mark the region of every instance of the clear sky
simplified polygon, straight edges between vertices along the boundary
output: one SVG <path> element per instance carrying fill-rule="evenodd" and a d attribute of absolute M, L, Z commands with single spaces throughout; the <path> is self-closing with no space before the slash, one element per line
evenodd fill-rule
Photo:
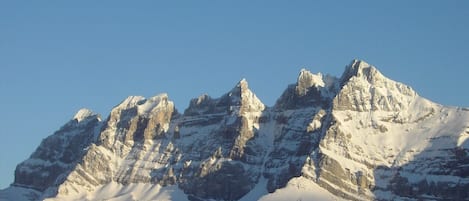
<path fill-rule="evenodd" d="M 340 76 L 347 64 L 354 58 L 362 59 L 375 66 L 388 77 L 412 86 L 420 95 L 441 104 L 469 107 L 468 83 L 469 73 L 469 1 L 256 1 L 189 1 L 177 4 L 170 1 L 52 1 L 0 1 L 0 144 L 0 188 L 7 187 L 13 180 L 15 166 L 30 155 L 44 138 L 51 134 L 70 119 L 82 107 L 90 108 L 106 117 L 112 108 L 129 95 L 142 95 L 147 97 L 166 92 L 181 112 L 187 107 L 190 99 L 205 93 L 217 97 L 230 90 L 241 78 L 246 78 L 251 88 L 264 103 L 271 106 L 289 84 L 294 83 L 301 68 L 305 68 L 311 71 Z"/>

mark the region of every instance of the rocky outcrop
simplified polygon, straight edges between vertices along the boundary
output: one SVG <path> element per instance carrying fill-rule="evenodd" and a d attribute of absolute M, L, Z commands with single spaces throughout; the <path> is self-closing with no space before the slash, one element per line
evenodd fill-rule
<path fill-rule="evenodd" d="M 323 188 L 343 198 L 351 200 L 390 200 L 437 199 L 463 200 L 468 198 L 467 189 L 469 185 L 469 110 L 461 108 L 445 107 L 422 98 L 409 87 L 401 83 L 388 79 L 373 66 L 363 61 L 353 60 L 340 78 L 301 70 L 296 83 L 289 85 L 273 107 L 266 107 L 249 88 L 247 81 L 243 79 L 229 92 L 217 98 L 204 95 L 192 100 L 183 114 L 179 114 L 165 93 L 151 98 L 131 96 L 113 108 L 108 118 L 103 121 L 95 114 L 88 110 L 80 110 L 74 118 L 55 133 L 44 140 L 30 158 L 18 165 L 15 174 L 15 181 L 12 188 L 35 189 L 29 191 L 31 200 L 49 198 L 65 199 L 81 196 L 85 192 L 91 193 L 104 185 L 115 183 L 123 185 L 146 184 L 165 186 L 176 185 L 185 192 L 190 200 L 238 200 L 251 191 L 261 180 L 267 181 L 266 190 L 272 192 L 284 187 L 293 177 L 302 177 L 315 182 Z"/>
<path fill-rule="evenodd" d="M 258 145 L 259 135 L 258 130 L 261 117 L 265 108 L 264 104 L 256 97 L 248 87 L 247 81 L 243 79 L 229 92 L 216 99 L 212 99 L 205 95 L 191 101 L 190 107 L 185 111 L 184 115 L 179 121 L 177 126 L 181 137 L 179 144 L 183 153 L 191 153 L 182 157 L 180 161 L 186 161 L 181 171 L 180 186 L 187 193 L 192 195 L 190 199 L 206 199 L 211 198 L 229 200 L 239 199 L 253 188 L 259 176 L 265 150 Z M 188 143 L 184 141 L 185 136 L 194 141 Z"/>
<path fill-rule="evenodd" d="M 101 126 L 101 119 L 98 115 L 86 109 L 81 109 L 72 119 L 52 135 L 43 140 L 40 145 L 32 155 L 26 160 L 18 165 L 15 171 L 15 179 L 13 186 L 29 188 L 44 192 L 47 194 L 56 194 L 57 187 L 63 182 L 66 177 L 83 157 L 87 150 L 98 134 Z"/>
<path fill-rule="evenodd" d="M 302 69 L 298 77 L 296 84 L 290 85 L 288 87 L 277 101 L 274 107 L 279 110 L 296 109 L 302 109 L 306 107 L 330 107 L 331 100 L 337 92 L 339 86 L 336 78 L 329 75 L 324 76 L 320 73 L 314 74 L 304 69 Z"/>
<path fill-rule="evenodd" d="M 354 60 L 346 69 L 340 80 L 341 90 L 333 100 L 334 110 L 369 111 L 374 111 L 378 110 L 383 111 L 394 111 L 396 112 L 407 109 L 417 95 L 411 88 L 405 85 L 386 78 L 373 66 L 363 61 Z"/>

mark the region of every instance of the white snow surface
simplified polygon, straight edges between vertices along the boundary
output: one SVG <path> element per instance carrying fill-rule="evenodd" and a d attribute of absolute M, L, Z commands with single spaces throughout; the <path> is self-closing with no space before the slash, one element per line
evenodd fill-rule
<path fill-rule="evenodd" d="M 139 114 L 142 115 L 148 114 L 155 110 L 166 107 L 168 105 L 172 107 L 174 105 L 173 102 L 168 100 L 168 96 L 166 93 L 162 93 L 148 99 L 142 96 L 130 96 L 128 97 L 118 105 L 112 109 L 118 111 L 120 111 L 136 107 Z"/>
<path fill-rule="evenodd" d="M 74 115 L 73 119 L 75 119 L 79 122 L 80 122 L 85 119 L 91 116 L 93 116 L 97 114 L 92 111 L 88 109 L 84 108 L 83 108 L 81 109 Z"/>
<path fill-rule="evenodd" d="M 302 69 L 299 76 L 298 80 L 306 79 L 306 80 L 310 81 L 310 86 L 306 86 L 309 87 L 313 86 L 320 87 L 324 87 L 325 85 L 324 81 L 323 80 L 323 75 L 320 73 L 314 74 L 309 71 L 305 69 Z"/>
<path fill-rule="evenodd" d="M 241 96 L 242 104 L 249 106 L 249 111 L 263 111 L 265 108 L 265 106 L 259 98 L 249 89 L 248 82 L 243 78 L 238 84 L 236 87 L 239 87 L 241 90 Z"/>
<path fill-rule="evenodd" d="M 80 194 L 71 195 L 65 196 L 60 196 L 53 198 L 45 199 L 45 201 L 79 200 L 82 201 L 100 200 L 113 201 L 133 201 L 142 200 L 175 201 L 184 201 L 188 200 L 187 197 L 182 190 L 181 190 L 176 186 L 169 186 L 163 187 L 159 185 L 147 184 L 149 183 L 143 184 L 141 183 L 124 185 L 114 182 L 113 182 L 97 187 L 95 191 L 88 193 L 86 189 L 82 189 Z"/>
<path fill-rule="evenodd" d="M 162 108 L 166 108 L 169 104 L 171 108 L 172 106 L 173 108 L 173 103 L 170 101 L 168 101 L 168 95 L 164 93 L 144 100 L 139 102 L 138 108 L 138 113 L 141 114 L 148 114 L 152 112 Z"/>
<path fill-rule="evenodd" d="M 336 138 L 326 135 L 319 147 L 320 152 L 339 162 L 342 168 L 348 172 L 362 175 L 372 181 L 378 176 L 365 164 L 395 168 L 403 166 L 418 158 L 433 158 L 441 155 L 443 150 L 458 147 L 469 148 L 469 111 L 463 108 L 445 107 L 420 97 L 408 86 L 388 79 L 373 67 L 362 61 L 355 67 L 358 72 L 343 87 L 343 95 L 361 104 L 352 105 L 352 109 L 332 110 L 331 115 L 344 138 Z M 142 152 L 130 153 L 131 157 L 121 157 L 129 155 L 133 142 L 125 145 L 120 141 L 116 141 L 113 146 L 123 148 L 111 150 L 93 144 L 89 148 L 89 153 L 96 152 L 98 156 L 111 161 L 110 172 L 81 172 L 96 174 L 88 177 L 106 181 L 106 176 L 111 173 L 120 178 L 127 175 L 138 178 L 150 175 L 151 170 L 168 166 L 168 162 L 175 149 L 192 146 L 195 141 L 203 142 L 210 139 L 212 133 L 222 126 L 234 123 L 238 116 L 244 116 L 247 120 L 247 127 L 257 131 L 258 139 L 254 141 L 266 152 L 260 172 L 275 172 L 277 169 L 266 169 L 265 164 L 268 154 L 274 150 L 274 139 L 279 136 L 286 125 L 279 125 L 269 116 L 274 116 L 249 88 L 247 82 L 244 78 L 228 95 L 245 107 L 242 111 L 238 105 L 230 107 L 231 115 L 225 113 L 183 117 L 163 126 L 165 131 L 170 133 L 177 129 L 182 139 L 174 141 L 156 140 L 142 146 Z M 163 187 L 157 184 L 143 183 L 133 183 L 125 185 L 114 182 L 98 186 L 80 176 L 74 171 L 60 188 L 58 197 L 45 200 L 110 200 L 114 201 L 127 200 L 187 200 L 187 195 L 176 186 Z M 291 179 L 284 188 L 278 189 L 272 193 L 267 192 L 267 179 L 262 177 L 253 189 L 241 199 L 242 201 L 257 200 L 269 201 L 292 200 L 344 200 L 337 197 L 306 177 L 315 177 L 315 172 L 304 167 L 303 176 Z M 147 99 L 140 96 L 130 96 L 113 109 L 112 113 L 120 113 L 127 109 L 136 109 L 138 115 L 150 115 L 158 110 L 173 107 L 173 102 L 169 101 L 167 94 L 161 94 Z M 322 126 L 321 120 L 325 113 L 316 113 L 317 108 L 304 108 L 298 111 L 289 110 L 280 113 L 286 117 L 297 116 L 287 122 L 288 129 L 301 131 L 305 129 L 309 132 L 318 131 Z M 303 79 L 305 86 L 297 86 L 301 93 L 306 93 L 309 88 L 315 86 L 325 92 L 336 83 L 337 78 L 315 74 L 303 69 L 298 80 Z M 11 187 L 0 192 L 0 200 L 27 200 L 39 192 L 19 187 Z M 212 165 L 227 160 L 223 158 L 216 160 L 209 158 L 201 161 L 197 161 L 202 155 L 198 152 L 188 152 L 186 157 L 192 159 L 184 161 L 184 166 L 189 166 L 193 163 L 206 163 Z M 96 114 L 87 109 L 82 109 L 73 117 L 79 122 Z M 197 125 L 197 122 L 209 121 L 224 115 L 223 124 Z M 118 119 L 110 119 L 108 130 L 104 131 L 115 135 Z M 279 143 L 285 150 L 294 149 L 293 142 L 285 140 Z M 48 167 L 52 164 L 30 158 L 26 163 L 30 165 L 41 164 Z M 404 173 L 413 183 L 421 180 L 422 175 Z M 430 177 L 426 180 L 441 180 L 454 181 L 454 176 L 434 178 Z M 271 119 L 266 122 L 256 121 L 264 114 Z M 211 97 L 204 95 L 197 99 L 198 104 Z M 239 97 L 231 95 L 239 89 L 241 93 Z M 375 197 L 371 192 L 364 192 L 370 197 Z M 329 182 L 330 186 L 340 188 Z M 190 126 L 177 127 L 181 124 Z M 183 156 L 179 154 L 178 161 Z M 83 168 L 78 164 L 77 169 Z M 313 117 L 307 115 L 317 114 Z"/>
<path fill-rule="evenodd" d="M 315 88 L 321 91 L 321 95 L 325 97 L 333 97 L 335 94 L 335 90 L 337 90 L 338 85 L 338 78 L 335 77 L 330 75 L 324 75 L 320 73 L 314 74 L 309 71 L 305 69 L 302 69 L 297 80 L 297 84 L 296 87 L 297 93 L 301 96 L 306 95 L 311 88 Z"/>
<path fill-rule="evenodd" d="M 381 111 L 369 112 L 335 111 L 332 113 L 340 123 L 340 127 L 343 132 L 350 137 L 352 145 L 348 146 L 354 149 L 346 151 L 354 158 L 365 160 L 372 164 L 389 166 L 397 166 L 405 164 L 413 159 L 415 155 L 424 156 L 421 152 L 430 149 L 435 150 L 455 147 L 455 142 L 458 141 L 457 146 L 467 146 L 467 140 L 468 136 L 464 129 L 469 125 L 469 113 L 453 109 L 455 108 L 442 107 L 422 100 L 412 106 L 411 110 L 403 111 L 398 113 Z M 328 150 L 322 149 L 326 153 L 344 155 L 343 150 L 334 150 L 333 146 L 327 145 Z M 387 120 L 391 117 L 397 119 L 404 119 L 406 123 L 396 124 Z M 414 109 L 416 107 L 420 107 L 425 104 L 429 104 L 432 110 Z M 361 148 L 355 152 L 356 147 Z M 350 120 L 350 116 L 355 117 Z"/>
<path fill-rule="evenodd" d="M 298 200 L 305 201 L 314 201 L 318 200 L 323 201 L 340 201 L 345 200 L 336 196 L 321 187 L 314 182 L 306 178 L 302 177 L 298 177 L 290 180 L 285 188 L 278 189 L 273 193 L 262 196 L 257 200 L 262 201 L 283 201 L 290 200 L 294 201 Z M 241 199 L 244 200 L 248 201 L 248 199 Z M 249 193 L 246 197 L 250 195 Z"/>
<path fill-rule="evenodd" d="M 79 190 L 81 193 L 44 199 L 46 201 L 60 201 L 64 200 L 73 201 L 90 201 L 94 200 L 111 201 L 132 201 L 143 200 L 148 201 L 152 200 L 163 201 L 188 201 L 187 195 L 175 185 L 163 187 L 158 185 L 138 183 L 124 185 L 114 182 L 99 186 L 94 191 L 90 192 L 85 189 Z M 279 189 L 272 193 L 268 193 L 266 189 L 267 183 L 267 179 L 261 178 L 257 185 L 246 195 L 239 200 L 241 201 L 252 201 L 256 200 L 263 201 L 274 201 L 297 200 L 307 201 L 311 200 L 332 201 L 341 201 L 345 199 L 335 196 L 312 181 L 303 177 L 298 177 L 290 180 L 286 187 Z M 24 188 L 18 187 L 10 187 L 1 193 L 0 201 L 8 201 L 12 200 L 19 201 L 29 201 L 30 195 L 36 195 L 37 197 L 38 192 Z"/>

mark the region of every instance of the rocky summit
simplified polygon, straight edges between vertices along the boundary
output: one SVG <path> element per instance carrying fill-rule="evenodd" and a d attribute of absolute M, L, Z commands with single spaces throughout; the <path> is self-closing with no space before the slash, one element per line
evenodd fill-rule
<path fill-rule="evenodd" d="M 342 77 L 311 73 L 303 68 L 296 83 L 288 86 L 276 103 L 270 107 L 264 105 L 249 88 L 247 81 L 243 79 L 227 93 L 217 98 L 203 95 L 190 101 L 190 105 L 183 113 L 179 113 L 167 95 L 163 94 L 149 98 L 130 96 L 113 108 L 106 120 L 88 109 L 82 109 L 68 122 L 53 134 L 46 138 L 29 158 L 18 165 L 15 171 L 15 179 L 11 186 L 0 191 L 0 200 L 232 200 L 308 200 L 312 199 L 331 200 L 469 200 L 469 108 L 443 106 L 421 97 L 410 87 L 387 78 L 373 66 L 363 61 L 354 60 L 346 67 Z"/>

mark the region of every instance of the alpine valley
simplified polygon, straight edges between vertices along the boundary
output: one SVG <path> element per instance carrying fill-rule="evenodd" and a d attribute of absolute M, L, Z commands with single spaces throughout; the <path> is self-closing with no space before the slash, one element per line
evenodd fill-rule
<path fill-rule="evenodd" d="M 363 61 L 354 60 L 347 66 L 341 77 L 317 74 L 302 69 L 295 84 L 289 85 L 274 105 L 270 107 L 264 105 L 249 88 L 246 80 L 241 80 L 232 90 L 218 98 L 203 95 L 190 101 L 190 106 L 180 114 L 165 93 L 149 98 L 130 96 L 113 108 L 106 120 L 88 109 L 81 109 L 70 121 L 44 140 L 31 156 L 16 167 L 14 181 L 11 186 L 0 191 L 0 200 L 179 200 L 263 200 L 267 201 L 280 200 L 469 200 L 469 108 L 443 106 L 421 97 L 410 87 L 387 78 L 374 67 Z"/>

